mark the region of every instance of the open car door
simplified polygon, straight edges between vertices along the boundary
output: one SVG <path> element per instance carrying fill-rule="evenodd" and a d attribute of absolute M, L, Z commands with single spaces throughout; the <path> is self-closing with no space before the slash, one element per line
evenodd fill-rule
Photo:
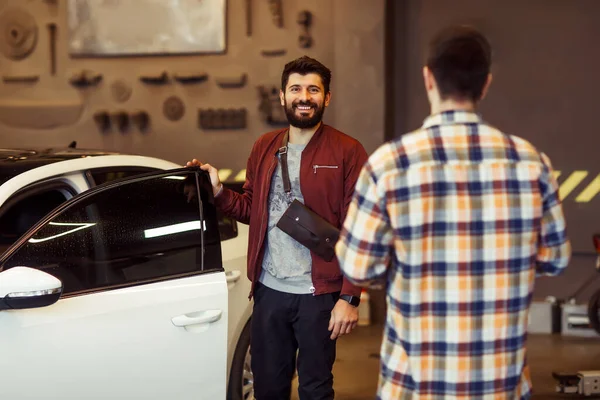
<path fill-rule="evenodd" d="M 209 178 L 205 172 L 195 169 L 180 169 L 144 175 L 100 186 L 76 196 L 44 218 L 9 249 L 0 260 L 0 368 L 3 377 L 0 386 L 0 399 L 224 399 L 226 387 L 228 292 L 226 277 L 222 267 L 219 231 Z"/>

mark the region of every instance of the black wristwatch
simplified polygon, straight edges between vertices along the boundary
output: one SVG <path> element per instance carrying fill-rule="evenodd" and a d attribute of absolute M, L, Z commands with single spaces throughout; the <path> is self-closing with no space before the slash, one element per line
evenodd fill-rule
<path fill-rule="evenodd" d="M 340 295 L 340 298 L 346 301 L 351 305 L 355 307 L 358 307 L 360 303 L 360 297 L 348 295 Z"/>

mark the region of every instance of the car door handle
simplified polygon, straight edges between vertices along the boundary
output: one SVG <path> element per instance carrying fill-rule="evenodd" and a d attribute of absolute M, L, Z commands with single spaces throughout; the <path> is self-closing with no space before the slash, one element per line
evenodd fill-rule
<path fill-rule="evenodd" d="M 241 275 L 241 271 L 239 270 L 233 270 L 231 271 L 227 271 L 226 274 L 226 280 L 228 284 L 231 283 L 235 283 L 240 279 Z"/>
<path fill-rule="evenodd" d="M 172 322 L 175 326 L 180 327 L 184 327 L 192 325 L 203 324 L 208 324 L 213 323 L 219 320 L 222 314 L 222 310 L 205 310 L 207 311 L 196 312 L 182 315 L 172 318 Z"/>

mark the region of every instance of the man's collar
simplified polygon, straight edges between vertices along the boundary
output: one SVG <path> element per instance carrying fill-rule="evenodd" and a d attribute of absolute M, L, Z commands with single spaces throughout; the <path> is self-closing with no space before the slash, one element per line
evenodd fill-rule
<path fill-rule="evenodd" d="M 322 120 L 319 126 L 309 141 L 306 145 L 305 150 L 317 145 L 314 143 L 318 142 L 319 137 L 323 134 L 324 129 L 326 125 Z M 289 127 L 281 130 L 277 137 L 280 143 L 276 150 L 275 155 L 279 153 L 283 145 L 283 139 L 287 133 L 289 141 Z"/>
<path fill-rule="evenodd" d="M 448 110 L 430 116 L 425 119 L 422 127 L 425 129 L 429 128 L 433 126 L 442 125 L 454 124 L 475 123 L 481 123 L 482 119 L 480 115 L 475 112 L 471 111 L 461 110 Z"/>

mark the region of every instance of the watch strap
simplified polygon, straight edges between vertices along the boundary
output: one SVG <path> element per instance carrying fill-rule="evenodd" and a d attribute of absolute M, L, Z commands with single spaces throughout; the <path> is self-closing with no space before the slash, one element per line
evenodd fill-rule
<path fill-rule="evenodd" d="M 348 295 L 340 295 L 340 298 L 346 301 L 351 305 L 355 307 L 358 307 L 360 303 L 360 297 Z"/>

